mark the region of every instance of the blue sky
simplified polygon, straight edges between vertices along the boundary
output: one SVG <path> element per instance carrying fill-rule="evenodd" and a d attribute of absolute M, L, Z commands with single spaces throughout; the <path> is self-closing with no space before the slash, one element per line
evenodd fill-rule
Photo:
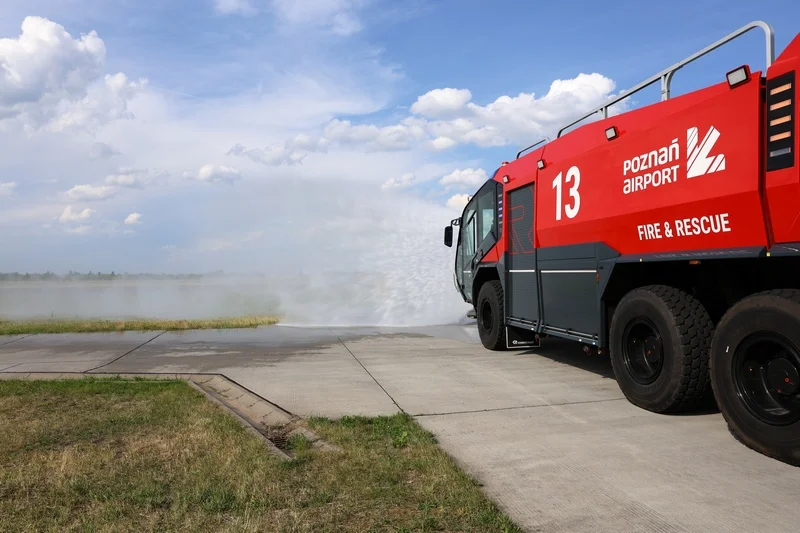
<path fill-rule="evenodd" d="M 439 253 L 441 228 L 483 179 L 521 147 L 551 133 L 577 113 L 634 84 L 752 20 L 762 19 L 774 25 L 778 53 L 800 29 L 800 5 L 793 1 L 593 2 L 406 0 L 177 0 L 166 3 L 130 0 L 4 0 L 0 10 L 0 144 L 0 228 L 4 250 L 0 270 L 202 271 L 219 268 L 290 269 L 328 261 L 347 248 L 346 264 L 364 264 L 365 251 L 382 246 L 374 231 L 411 247 L 425 245 Z M 760 70 L 764 60 L 762 34 L 753 32 L 677 74 L 672 89 L 677 93 L 724 80 L 725 72 L 745 62 Z M 658 99 L 658 86 L 637 96 L 635 106 Z"/>

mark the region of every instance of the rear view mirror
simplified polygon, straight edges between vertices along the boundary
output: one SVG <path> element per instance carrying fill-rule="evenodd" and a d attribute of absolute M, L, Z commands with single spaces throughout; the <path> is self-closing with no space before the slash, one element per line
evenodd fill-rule
<path fill-rule="evenodd" d="M 452 246 L 453 236 L 453 229 L 451 225 L 445 227 L 444 232 L 444 243 L 447 247 L 451 247 Z"/>

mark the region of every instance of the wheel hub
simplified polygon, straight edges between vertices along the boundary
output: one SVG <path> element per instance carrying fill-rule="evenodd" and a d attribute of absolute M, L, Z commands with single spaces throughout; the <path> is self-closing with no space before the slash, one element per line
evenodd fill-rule
<path fill-rule="evenodd" d="M 624 341 L 623 346 L 623 359 L 627 370 L 634 380 L 643 385 L 651 384 L 657 379 L 661 372 L 663 365 L 663 345 L 661 337 L 656 327 L 649 319 L 640 318 L 628 324 L 623 334 Z"/>
<path fill-rule="evenodd" d="M 792 343 L 783 337 L 771 332 L 754 333 L 742 342 L 736 350 L 734 357 L 734 375 L 738 394 L 750 411 L 763 422 L 772 425 L 787 425 L 800 421 L 800 350 Z"/>
<path fill-rule="evenodd" d="M 643 345 L 644 356 L 647 362 L 655 366 L 659 361 L 661 357 L 661 348 L 659 344 L 659 340 L 655 335 L 651 335 L 645 338 Z"/>
<path fill-rule="evenodd" d="M 770 362 L 767 367 L 767 379 L 770 386 L 773 390 L 779 394 L 790 396 L 797 393 L 799 387 L 800 375 L 797 369 L 788 358 L 779 358 Z"/>
<path fill-rule="evenodd" d="M 493 326 L 493 315 L 491 306 L 489 302 L 485 301 L 481 307 L 481 311 L 480 318 L 484 331 L 491 331 Z"/>

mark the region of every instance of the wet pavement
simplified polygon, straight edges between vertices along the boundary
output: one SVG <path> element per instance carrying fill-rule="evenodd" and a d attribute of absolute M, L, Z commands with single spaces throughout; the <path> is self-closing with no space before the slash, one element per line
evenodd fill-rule
<path fill-rule="evenodd" d="M 301 328 L 277 326 L 245 330 L 51 335 L 0 338 L 0 370 L 23 376 L 28 372 L 220 372 L 294 414 L 336 417 L 347 414 L 380 415 L 406 411 L 437 436 L 442 447 L 484 485 L 484 491 L 519 523 L 531 531 L 607 532 L 727 531 L 795 532 L 800 521 L 800 470 L 761 456 L 732 439 L 719 412 L 679 416 L 656 415 L 630 405 L 619 391 L 606 358 L 585 355 L 579 345 L 553 340 L 534 352 L 488 352 L 478 343 L 474 325 L 420 328 Z"/>

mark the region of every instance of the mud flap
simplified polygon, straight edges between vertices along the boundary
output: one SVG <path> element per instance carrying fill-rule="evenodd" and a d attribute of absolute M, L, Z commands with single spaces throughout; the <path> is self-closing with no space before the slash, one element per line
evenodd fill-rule
<path fill-rule="evenodd" d="M 514 326 L 506 325 L 506 339 L 507 349 L 522 349 L 539 348 L 541 344 L 540 337 L 536 332 Z"/>

